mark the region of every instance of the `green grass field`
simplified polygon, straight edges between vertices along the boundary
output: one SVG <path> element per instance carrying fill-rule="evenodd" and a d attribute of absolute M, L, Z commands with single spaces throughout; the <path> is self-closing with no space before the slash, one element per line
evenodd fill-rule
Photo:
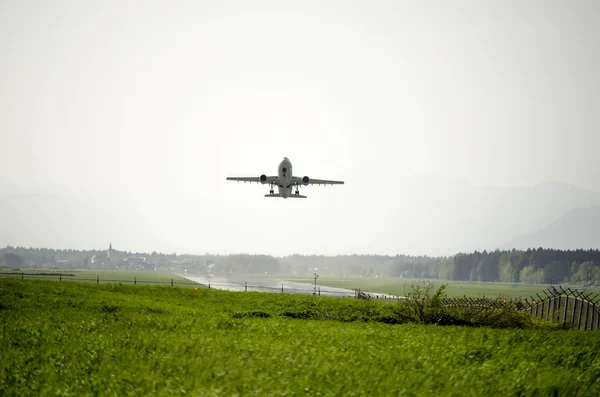
<path fill-rule="evenodd" d="M 22 273 L 25 279 L 41 279 L 67 281 L 74 281 L 92 283 L 119 283 L 131 285 L 171 285 L 172 280 L 174 286 L 185 287 L 203 287 L 203 286 L 169 272 L 151 271 L 108 270 L 98 269 L 91 270 L 83 269 L 24 269 L 20 270 L 2 269 L 0 272 L 0 276 L 7 277 L 21 278 Z"/>
<path fill-rule="evenodd" d="M 96 395 L 100 396 L 151 395 L 240 396 L 244 395 L 405 396 L 600 396 L 600 332 L 554 331 L 547 329 L 508 330 L 449 326 L 391 325 L 378 322 L 294 319 L 285 313 L 302 313 L 308 309 L 330 314 L 332 318 L 347 311 L 373 311 L 383 307 L 381 303 L 351 299 L 248 292 L 242 293 L 203 289 L 57 282 L 0 278 L 0 396 L 38 395 Z"/>
<path fill-rule="evenodd" d="M 536 284 L 477 282 L 460 282 L 444 280 L 423 280 L 396 278 L 344 278 L 323 276 L 318 278 L 318 285 L 361 290 L 401 296 L 406 295 L 407 286 L 416 281 L 425 281 L 430 282 L 437 286 L 447 284 L 446 292 L 449 297 L 458 297 L 462 296 L 477 297 L 527 298 L 548 288 L 550 285 Z M 169 272 L 116 270 L 54 269 L 24 269 L 16 272 L 11 269 L 1 269 L 0 277 L 11 277 L 20 278 L 22 271 L 27 279 L 46 279 L 66 281 L 76 281 L 92 283 L 119 283 L 131 285 L 158 285 L 171 285 L 171 279 L 174 286 L 202 288 L 206 287 Z M 275 277 L 310 284 L 315 283 L 313 278 L 299 276 L 257 275 L 261 277 Z M 600 293 L 600 288 L 584 288 L 588 292 Z M 568 286 L 574 289 L 579 286 Z M 251 277 L 249 276 L 249 284 L 251 284 Z"/>
<path fill-rule="evenodd" d="M 425 281 L 430 282 L 437 286 L 444 284 L 448 284 L 446 290 L 448 297 L 459 297 L 463 296 L 472 297 L 480 297 L 484 296 L 492 298 L 500 297 L 503 298 L 527 298 L 548 288 L 550 285 L 540 284 L 502 283 L 488 282 L 462 282 L 432 279 L 424 280 L 396 278 L 344 278 L 323 276 L 318 278 L 318 284 L 327 286 L 352 289 L 360 289 L 364 291 L 368 291 L 402 296 L 406 295 L 407 286 L 416 281 Z M 288 280 L 300 282 L 313 283 L 315 279 L 308 277 L 282 277 Z M 600 288 L 585 288 L 586 291 L 600 293 Z M 576 286 L 568 286 L 571 288 L 579 288 Z"/>

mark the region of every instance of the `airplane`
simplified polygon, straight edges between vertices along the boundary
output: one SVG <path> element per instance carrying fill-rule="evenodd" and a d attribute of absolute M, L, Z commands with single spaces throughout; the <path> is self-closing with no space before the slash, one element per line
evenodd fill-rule
<path fill-rule="evenodd" d="M 343 181 L 312 179 L 307 176 L 299 177 L 292 175 L 292 165 L 290 160 L 285 156 L 278 167 L 278 172 L 277 176 L 267 176 L 264 174 L 259 177 L 228 177 L 225 179 L 234 181 L 266 184 L 270 184 L 270 191 L 264 197 L 280 197 L 285 199 L 290 198 L 305 198 L 308 196 L 300 195 L 299 188 L 300 185 L 325 185 L 344 184 Z M 278 193 L 274 193 L 274 186 L 278 186 Z M 292 189 L 295 189 L 294 193 L 292 195 Z"/>

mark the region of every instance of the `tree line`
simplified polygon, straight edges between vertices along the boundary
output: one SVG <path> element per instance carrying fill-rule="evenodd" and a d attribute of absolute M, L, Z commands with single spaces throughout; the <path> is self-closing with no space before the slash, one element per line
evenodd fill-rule
<path fill-rule="evenodd" d="M 122 251 L 113 251 L 121 256 L 143 256 L 159 268 L 196 273 L 230 274 L 235 273 L 276 273 L 300 275 L 311 275 L 315 273 L 326 276 L 355 277 L 393 277 L 439 279 L 466 281 L 557 284 L 566 283 L 597 284 L 600 280 L 600 253 L 598 249 L 561 250 L 537 248 L 537 249 L 502 251 L 498 250 L 467 253 L 459 253 L 451 257 L 440 257 L 397 255 L 340 255 L 334 256 L 297 254 L 280 257 L 268 255 L 240 254 L 225 255 L 209 254 L 198 255 L 169 253 L 138 253 Z M 43 248 L 7 247 L 0 249 L 0 267 L 31 267 L 52 266 L 72 268 L 87 268 L 91 256 L 107 252 L 105 250 L 60 250 Z"/>
<path fill-rule="evenodd" d="M 600 267 L 600 253 L 598 249 L 559 250 L 538 248 L 537 249 L 502 251 L 462 253 L 454 255 L 454 271 L 451 278 L 455 280 L 466 281 L 496 281 L 516 283 L 540 283 L 551 284 L 564 282 L 593 284 L 598 282 Z"/>

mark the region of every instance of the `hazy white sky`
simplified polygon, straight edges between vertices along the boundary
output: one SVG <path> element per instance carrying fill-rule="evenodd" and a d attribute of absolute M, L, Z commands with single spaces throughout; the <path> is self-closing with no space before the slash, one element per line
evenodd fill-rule
<path fill-rule="evenodd" d="M 423 251 L 430 245 L 403 245 L 386 233 L 405 194 L 406 181 L 423 171 L 477 185 L 528 185 L 548 181 L 561 181 L 600 191 L 598 152 L 600 145 L 600 2 L 596 1 L 218 1 L 0 1 L 0 183 L 27 186 L 60 186 L 71 191 L 96 191 L 112 198 L 114 214 L 135 209 L 159 237 L 152 243 L 129 237 L 127 249 L 200 252 L 323 253 L 387 253 Z M 262 197 L 269 189 L 259 185 L 240 185 L 225 181 L 226 176 L 273 174 L 283 155 L 291 159 L 296 174 L 347 181 L 345 186 L 304 188 L 307 200 L 273 200 Z M 25 245 L 40 245 L 44 242 L 16 242 Z M 118 231 L 107 230 L 107 240 Z"/>

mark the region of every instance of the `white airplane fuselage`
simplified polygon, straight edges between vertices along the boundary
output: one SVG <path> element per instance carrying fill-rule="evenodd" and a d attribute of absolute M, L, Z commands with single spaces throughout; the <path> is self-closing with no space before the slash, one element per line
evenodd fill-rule
<path fill-rule="evenodd" d="M 284 158 L 281 162 L 278 167 L 278 177 L 279 181 L 278 188 L 278 192 L 282 198 L 288 198 L 292 193 L 292 165 L 290 159 Z"/>
<path fill-rule="evenodd" d="M 301 195 L 299 191 L 300 186 L 317 185 L 335 185 L 344 184 L 343 181 L 320 179 L 312 179 L 307 176 L 299 177 L 293 176 L 293 171 L 291 161 L 285 156 L 278 166 L 277 175 L 268 176 L 263 174 L 258 177 L 240 176 L 242 177 L 228 177 L 225 179 L 240 182 L 258 183 L 270 186 L 269 194 L 265 194 L 265 197 L 295 198 L 306 199 L 306 195 Z M 277 185 L 277 194 L 274 190 Z"/>

